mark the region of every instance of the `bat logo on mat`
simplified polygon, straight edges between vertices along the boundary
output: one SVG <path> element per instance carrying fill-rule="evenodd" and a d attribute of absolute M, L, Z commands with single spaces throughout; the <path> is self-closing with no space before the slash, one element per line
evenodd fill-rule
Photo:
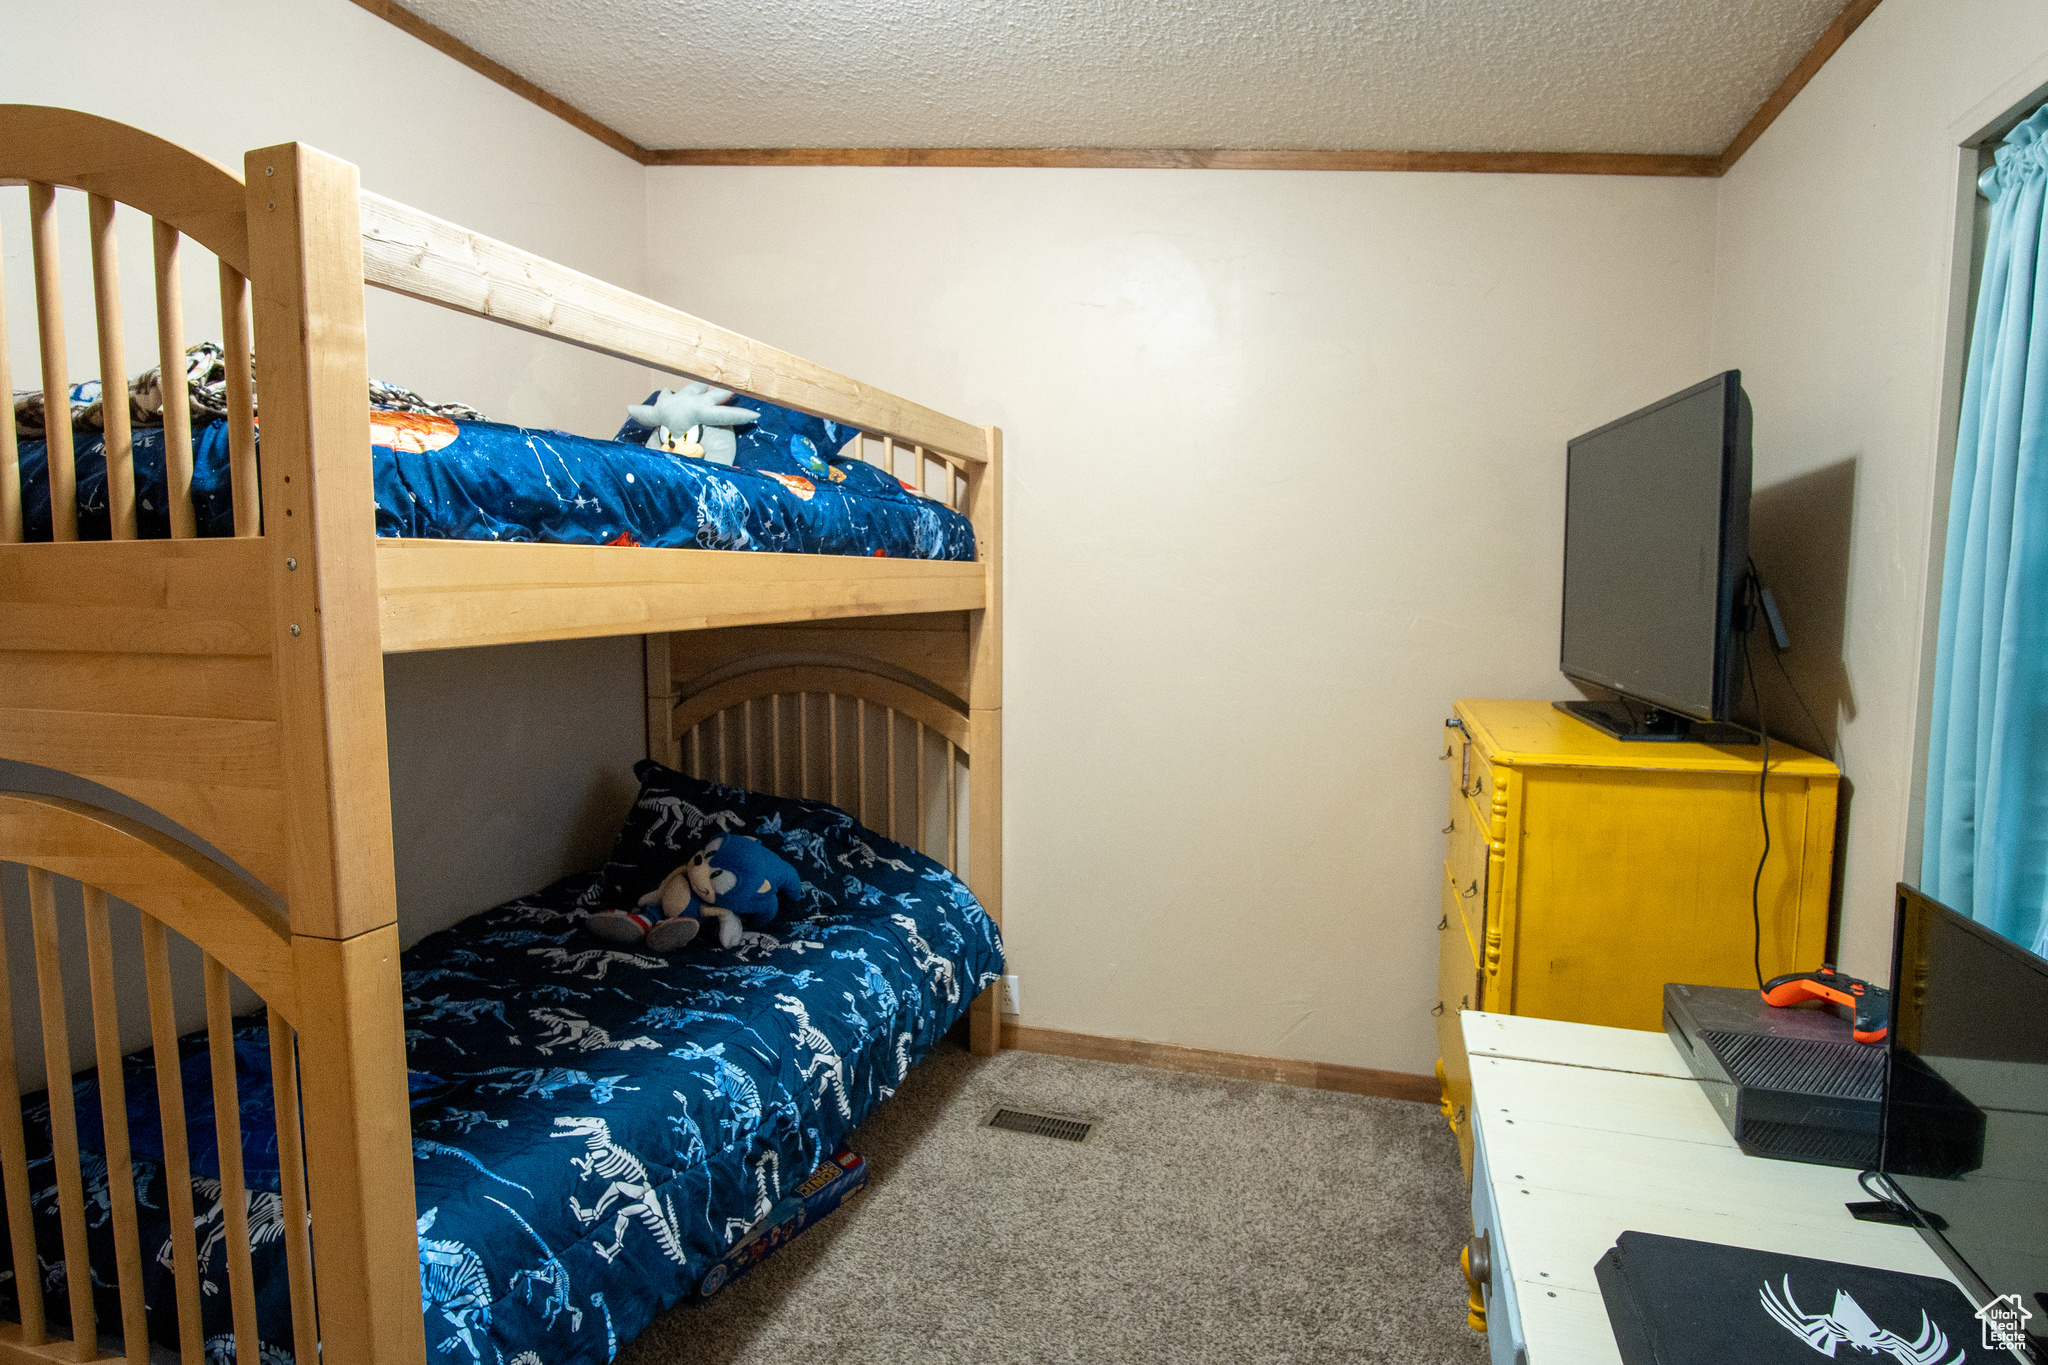
<path fill-rule="evenodd" d="M 1963 1365 L 1967 1353 L 1961 1347 L 1949 1358 L 1949 1342 L 1944 1332 L 1929 1319 L 1924 1309 L 1919 1334 L 1911 1340 L 1877 1325 L 1848 1292 L 1838 1289 L 1832 1310 L 1825 1314 L 1809 1314 L 1800 1309 L 1793 1297 L 1788 1275 L 1782 1279 L 1782 1291 L 1766 1282 L 1759 1296 L 1763 1307 L 1773 1320 L 1821 1354 L 1835 1358 L 1837 1346 L 1846 1345 L 1867 1356 L 1887 1353 L 1901 1365 Z"/>

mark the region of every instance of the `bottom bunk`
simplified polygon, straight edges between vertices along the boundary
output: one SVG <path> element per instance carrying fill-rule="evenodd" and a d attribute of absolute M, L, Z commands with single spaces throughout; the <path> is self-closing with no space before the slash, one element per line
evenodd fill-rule
<path fill-rule="evenodd" d="M 419 1256 L 428 1359 L 471 1365 L 568 1365 L 606 1361 L 659 1311 L 688 1296 L 722 1254 L 836 1148 L 1001 973 L 998 931 L 963 884 L 936 861 L 868 830 L 829 804 L 753 794 L 642 763 L 642 793 L 604 870 L 570 878 L 425 939 L 403 955 Z M 672 957 L 631 950 L 595 938 L 582 924 L 588 912 L 625 907 L 708 839 L 736 833 L 754 836 L 797 871 L 802 907 L 725 948 L 710 931 Z M 293 1359 L 267 1029 L 260 1015 L 237 1021 L 235 1048 L 262 1365 Z M 208 1057 L 203 1034 L 181 1040 L 181 1077 L 192 1162 L 203 1332 L 208 1358 L 236 1359 Z M 155 1069 L 146 1050 L 123 1059 L 151 1338 L 166 1345 L 179 1340 Z M 97 1081 L 88 1073 L 74 1083 L 96 1304 L 102 1323 L 120 1322 Z M 28 1096 L 26 1112 L 35 1227 L 46 1313 L 57 1322 L 68 1312 L 47 1096 Z M 15 1275 L 0 1276 L 0 1316 L 18 1317 Z"/>

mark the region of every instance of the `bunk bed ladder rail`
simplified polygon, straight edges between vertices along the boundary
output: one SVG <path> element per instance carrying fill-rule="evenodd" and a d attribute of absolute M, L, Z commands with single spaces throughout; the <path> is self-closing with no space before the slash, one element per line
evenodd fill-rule
<path fill-rule="evenodd" d="M 136 907 L 158 1093 L 169 1236 L 167 1250 L 175 1282 L 175 1332 L 183 1365 L 199 1365 L 210 1357 L 201 1319 L 201 1266 L 225 1260 L 236 1365 L 259 1365 L 250 1205 L 256 1206 L 264 1240 L 281 1237 L 288 1269 L 292 1350 L 299 1361 L 318 1360 L 311 1243 L 300 1116 L 293 950 L 289 928 L 258 892 L 202 852 L 126 817 L 68 800 L 26 793 L 0 793 L 0 860 L 24 868 L 46 1076 L 73 1075 L 59 918 L 75 904 L 83 918 L 104 1153 L 104 1189 L 85 1183 L 75 1104 L 48 1103 L 54 1184 L 46 1189 L 30 1178 L 23 1108 L 0 1114 L 0 1170 L 14 1283 L 56 1284 L 54 1277 L 17 1273 L 38 1260 L 33 1209 L 55 1203 L 61 1228 L 63 1284 L 112 1283 L 119 1296 L 118 1318 L 96 1322 L 93 1294 L 67 1294 L 68 1337 L 46 1318 L 44 1294 L 18 1294 L 19 1324 L 0 1322 L 0 1358 L 59 1361 L 150 1361 L 143 1261 L 122 1065 L 123 1045 L 108 908 L 110 896 Z M 217 1208 L 196 1208 L 170 959 L 172 932 L 200 947 L 219 1172 Z M 251 1195 L 245 1185 L 230 992 L 231 975 L 265 1002 L 280 1170 L 280 1193 Z M 112 1262 L 88 1252 L 88 1214 L 97 1205 L 111 1227 Z M 0 1095 L 19 1094 L 17 1038 L 11 1032 L 0 1048 Z M 0 1021 L 12 1021 L 6 934 L 0 931 Z M 102 1338 L 120 1338 L 119 1354 L 102 1354 Z M 202 1244 L 196 1231 L 215 1222 L 219 1223 Z"/>
<path fill-rule="evenodd" d="M 63 111 L 0 106 L 0 182 L 26 184 L 37 345 L 41 369 L 52 540 L 66 542 L 79 539 L 74 430 L 58 228 L 59 188 L 85 193 L 106 469 L 106 501 L 112 540 L 138 538 L 137 488 L 116 228 L 119 208 L 125 204 L 149 216 L 152 232 L 156 350 L 168 393 L 183 394 L 185 369 L 183 244 L 189 239 L 218 258 L 232 505 L 236 536 L 259 535 L 245 194 L 239 177 L 200 156 L 131 128 Z M 188 404 L 167 400 L 162 406 L 166 491 L 171 538 L 188 539 L 198 535 L 192 506 L 193 448 Z M 17 431 L 11 415 L 0 423 L 0 545 L 27 539 Z M 0 307 L 0 394 L 13 391 L 5 310 Z"/>

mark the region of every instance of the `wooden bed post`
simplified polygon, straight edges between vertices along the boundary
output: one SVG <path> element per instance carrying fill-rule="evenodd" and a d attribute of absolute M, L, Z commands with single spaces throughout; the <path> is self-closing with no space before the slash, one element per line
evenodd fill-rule
<path fill-rule="evenodd" d="M 680 743 L 674 731 L 673 714 L 679 697 L 673 663 L 674 645 L 672 634 L 653 633 L 643 636 L 646 689 L 647 756 L 673 769 L 681 769 Z"/>
<path fill-rule="evenodd" d="M 999 428 L 987 427 L 985 464 L 973 469 L 968 478 L 968 509 L 988 577 L 986 608 L 970 613 L 969 887 L 1000 928 L 1002 917 L 1002 611 L 1003 589 L 1002 528 L 1002 437 Z M 1000 984 L 985 989 L 970 1008 L 970 1046 L 975 1055 L 990 1056 L 1001 1048 Z"/>
<path fill-rule="evenodd" d="M 375 1363 L 424 1361 L 392 843 L 368 410 L 358 173 L 354 166 L 297 143 L 248 152 L 245 169 L 262 445 L 262 518 L 271 578 L 273 644 L 282 728 L 287 903 L 300 1001 L 299 1040 L 322 1353 L 328 1360 Z"/>

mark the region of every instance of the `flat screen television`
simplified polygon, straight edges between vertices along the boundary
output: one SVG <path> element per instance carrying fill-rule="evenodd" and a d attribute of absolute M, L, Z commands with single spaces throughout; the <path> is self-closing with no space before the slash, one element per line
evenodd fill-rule
<path fill-rule="evenodd" d="M 1882 1169 L 1928 1241 L 1980 1307 L 2010 1295 L 2032 1316 L 2027 1328 L 2036 1361 L 2048 1362 L 2048 961 L 1903 884 L 1898 888 L 1888 1082 L 1883 1114 Z"/>
<path fill-rule="evenodd" d="M 1740 624 L 1747 575 L 1751 461 L 1751 407 L 1733 369 L 1574 439 L 1567 446 L 1566 520 L 1560 666 L 1568 678 L 1619 694 L 1619 700 L 1558 703 L 1561 709 L 1620 739 L 1742 741 L 1733 729 L 1702 734 L 1695 723 L 1726 722 L 1739 697 L 1742 663 Z"/>

